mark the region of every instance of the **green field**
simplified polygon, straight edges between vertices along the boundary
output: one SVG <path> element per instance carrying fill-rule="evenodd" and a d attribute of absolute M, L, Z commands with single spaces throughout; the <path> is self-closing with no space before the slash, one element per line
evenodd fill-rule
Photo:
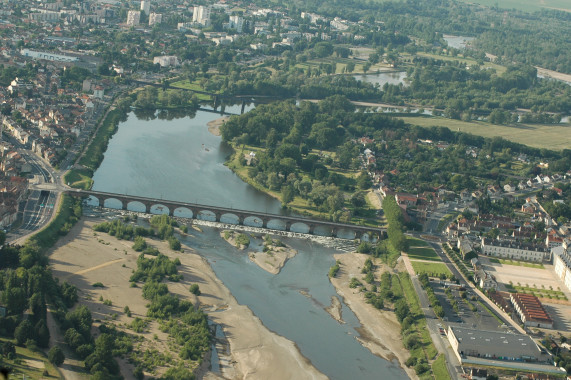
<path fill-rule="evenodd" d="M 460 0 L 467 3 L 474 3 L 490 7 L 494 7 L 496 6 L 503 9 L 515 9 L 528 12 L 534 12 L 544 8 L 549 9 L 556 9 L 571 12 L 571 3 L 567 0 L 475 0 L 477 1 L 469 0 Z"/>
<path fill-rule="evenodd" d="M 518 124 L 515 126 L 497 125 L 478 121 L 467 122 L 439 117 L 407 117 L 398 117 L 407 123 L 424 127 L 428 127 L 439 126 L 446 127 L 453 131 L 459 131 L 490 138 L 497 137 L 501 137 L 507 140 L 538 148 L 544 148 L 554 150 L 568 149 L 571 144 L 571 124 L 565 124 L 542 125 L 536 124 Z"/>
<path fill-rule="evenodd" d="M 473 65 L 477 63 L 476 59 L 468 58 L 464 58 L 461 56 L 455 56 L 457 57 L 452 56 L 433 54 L 431 53 L 419 52 L 415 55 L 436 59 L 434 60 L 451 61 L 456 61 L 461 62 L 467 65 Z M 488 62 L 484 62 L 483 68 L 491 68 L 495 70 L 497 74 L 502 74 L 507 70 L 505 66 L 502 66 L 494 63 Z"/>
<path fill-rule="evenodd" d="M 432 364 L 432 368 L 434 376 L 436 380 L 449 380 L 451 379 L 447 369 L 446 366 L 445 356 L 441 354 L 438 357 Z"/>
<path fill-rule="evenodd" d="M 430 276 L 437 277 L 442 274 L 448 277 L 450 277 L 453 275 L 444 263 L 430 263 L 414 261 L 411 261 L 412 266 L 417 274 L 417 275 L 421 273 L 425 273 Z"/>
<path fill-rule="evenodd" d="M 442 260 L 440 258 L 432 248 L 420 247 L 416 247 L 418 248 L 409 248 L 408 251 L 408 255 L 410 259 L 415 260 L 424 260 L 435 261 L 439 262 Z"/>
<path fill-rule="evenodd" d="M 205 91 L 200 85 L 197 81 L 190 83 L 188 79 L 184 80 L 183 80 L 171 83 L 171 86 L 183 89 L 186 89 L 194 91 Z M 200 101 L 208 101 L 212 99 L 209 95 L 199 94 L 195 94 Z"/>

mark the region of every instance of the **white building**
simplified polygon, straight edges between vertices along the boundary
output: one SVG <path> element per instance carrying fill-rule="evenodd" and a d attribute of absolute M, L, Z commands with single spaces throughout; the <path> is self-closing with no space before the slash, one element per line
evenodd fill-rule
<path fill-rule="evenodd" d="M 554 247 L 551 251 L 553 255 L 553 264 L 554 270 L 556 274 L 563 282 L 567 288 L 571 291 L 571 251 L 566 241 L 562 246 Z"/>
<path fill-rule="evenodd" d="M 200 24 L 205 27 L 211 26 L 210 25 L 210 21 L 211 9 L 210 7 L 202 6 L 195 6 L 193 12 L 193 22 Z"/>
<path fill-rule="evenodd" d="M 154 12 L 149 14 L 149 26 L 152 26 L 156 24 L 160 24 L 162 21 L 162 14 L 154 13 Z"/>
<path fill-rule="evenodd" d="M 145 12 L 146 15 L 149 15 L 150 13 L 150 6 L 151 4 L 149 0 L 142 0 L 140 4 L 140 10 Z"/>
<path fill-rule="evenodd" d="M 525 245 L 508 241 L 490 240 L 492 239 L 482 238 L 481 245 L 481 250 L 484 255 L 510 259 L 539 262 L 550 259 L 550 252 L 540 246 Z"/>
<path fill-rule="evenodd" d="M 178 66 L 179 64 L 178 58 L 175 56 L 158 56 L 153 58 L 153 64 L 158 64 L 162 67 L 169 67 Z"/>
<path fill-rule="evenodd" d="M 139 25 L 140 21 L 140 16 L 141 12 L 140 11 L 130 10 L 127 15 L 127 25 L 131 26 L 135 26 Z"/>
<path fill-rule="evenodd" d="M 238 15 L 234 15 L 229 17 L 229 22 L 227 25 L 229 29 L 235 29 L 238 33 L 242 33 L 243 29 L 244 21 L 243 17 Z"/>
<path fill-rule="evenodd" d="M 62 62 L 75 62 L 80 59 L 77 57 L 69 56 L 47 52 L 34 51 L 27 49 L 22 49 L 20 52 L 21 56 L 28 57 L 35 59 L 42 59 L 51 61 Z"/>

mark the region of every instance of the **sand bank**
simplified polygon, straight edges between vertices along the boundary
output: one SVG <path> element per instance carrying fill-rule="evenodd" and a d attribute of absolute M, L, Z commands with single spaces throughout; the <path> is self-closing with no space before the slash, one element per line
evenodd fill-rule
<path fill-rule="evenodd" d="M 403 345 L 400 333 L 400 325 L 394 313 L 388 310 L 378 310 L 365 301 L 364 294 L 357 289 L 350 289 L 349 284 L 351 278 L 355 277 L 360 280 L 363 276 L 361 272 L 368 255 L 356 253 L 334 255 L 335 259 L 340 261 L 340 269 L 336 277 L 331 280 L 338 293 L 355 314 L 363 326 L 359 332 L 361 336 L 358 340 L 373 353 L 382 357 L 387 360 L 397 360 L 400 365 L 411 379 L 418 379 L 414 369 L 406 367 L 404 363 L 410 355 Z"/>
<path fill-rule="evenodd" d="M 199 255 L 186 248 L 184 253 L 171 251 L 166 243 L 148 240 L 149 243 L 171 258 L 177 257 L 182 262 L 179 271 L 184 277 L 179 283 L 168 282 L 170 292 L 189 300 L 204 310 L 212 321 L 222 327 L 230 349 L 229 356 L 219 351 L 222 376 L 229 379 L 325 379 L 326 377 L 319 372 L 300 353 L 294 343 L 268 330 L 246 306 L 240 305 L 214 273 L 207 261 Z M 140 288 L 131 288 L 129 280 L 139 254 L 131 249 L 133 242 L 121 240 L 103 233 L 95 233 L 92 229 L 93 225 L 104 220 L 83 217 L 68 235 L 62 238 L 50 254 L 50 261 L 54 275 L 79 287 L 80 302 L 90 308 L 94 319 L 106 320 L 117 325 L 128 324 L 136 317 L 145 318 L 147 301 L 143 299 Z M 169 352 L 166 335 L 160 331 L 155 323 L 151 323 L 143 334 L 147 344 L 161 352 Z M 202 294 L 197 297 L 189 292 L 189 285 L 198 283 Z M 132 379 L 132 370 L 127 363 L 121 362 L 125 378 Z M 211 379 L 220 377 L 209 372 L 199 375 Z M 129 317 L 122 310 L 128 305 L 133 316 Z M 112 301 L 110 306 L 104 305 L 100 298 Z M 92 287 L 95 282 L 101 282 L 104 287 Z M 165 369 L 157 369 L 160 374 Z M 153 339 L 155 333 L 158 339 Z"/>
<path fill-rule="evenodd" d="M 212 134 L 216 136 L 220 136 L 221 135 L 220 130 L 220 126 L 224 124 L 229 118 L 229 116 L 223 116 L 219 118 L 211 121 L 207 123 L 208 129 L 208 131 Z"/>

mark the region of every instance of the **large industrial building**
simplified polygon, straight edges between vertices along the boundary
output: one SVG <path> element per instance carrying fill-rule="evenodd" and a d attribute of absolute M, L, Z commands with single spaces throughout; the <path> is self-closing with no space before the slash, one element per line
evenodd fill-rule
<path fill-rule="evenodd" d="M 562 373 L 552 365 L 552 356 L 539 348 L 532 338 L 527 335 L 503 332 L 475 330 L 458 326 L 449 326 L 448 333 L 448 338 L 455 353 L 462 365 L 477 366 L 490 366 L 507 368 L 533 372 Z"/>
<path fill-rule="evenodd" d="M 569 291 L 571 291 L 571 245 L 569 240 L 565 240 L 562 246 L 555 247 L 551 249 L 553 256 L 553 264 L 554 270 L 556 274 L 563 282 Z"/>

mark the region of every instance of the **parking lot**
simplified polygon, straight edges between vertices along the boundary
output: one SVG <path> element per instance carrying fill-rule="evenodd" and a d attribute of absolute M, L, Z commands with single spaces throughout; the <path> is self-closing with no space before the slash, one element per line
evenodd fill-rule
<path fill-rule="evenodd" d="M 442 319 L 448 324 L 460 324 L 466 327 L 482 330 L 493 331 L 506 331 L 508 327 L 502 327 L 502 324 L 477 302 L 471 299 L 474 294 L 470 290 L 466 290 L 466 300 L 462 299 L 460 293 L 462 292 L 457 289 L 450 288 L 452 299 L 456 301 L 458 306 L 458 313 L 453 308 L 452 301 L 446 294 L 444 285 L 436 282 L 431 282 L 434 291 L 444 310 L 445 315 Z M 466 301 L 467 301 L 477 309 L 473 312 L 470 307 Z"/>

